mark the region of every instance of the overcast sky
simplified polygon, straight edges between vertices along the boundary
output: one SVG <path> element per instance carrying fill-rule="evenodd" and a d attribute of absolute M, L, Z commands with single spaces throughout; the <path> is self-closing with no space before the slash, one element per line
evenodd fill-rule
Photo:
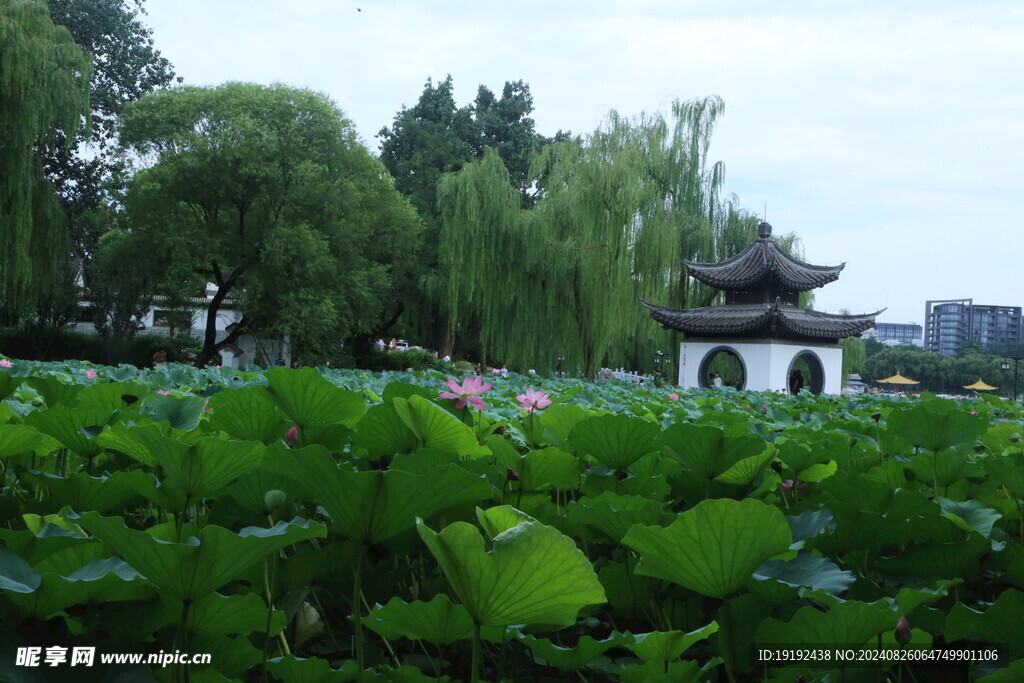
<path fill-rule="evenodd" d="M 672 100 L 721 95 L 726 107 L 713 139 L 711 158 L 726 164 L 725 189 L 751 211 L 766 212 L 777 233 L 797 232 L 810 263 L 848 263 L 840 280 L 817 292 L 816 309 L 859 312 L 889 307 L 879 321 L 922 323 L 926 299 L 972 297 L 981 304 L 1024 305 L 1020 274 L 1024 241 L 1018 237 L 1024 194 L 1024 2 L 864 1 L 855 3 L 722 1 L 623 0 L 484 2 L 369 0 L 146 0 L 156 44 L 188 84 L 207 85 L 232 80 L 287 83 L 326 92 L 349 115 L 372 151 L 378 152 L 377 131 L 391 123 L 398 108 L 415 103 L 427 78 L 453 76 L 459 105 L 471 102 L 480 83 L 499 93 L 506 80 L 526 80 L 534 94 L 537 131 L 549 135 L 560 129 L 589 133 L 612 108 L 627 116 L 666 107 Z"/>

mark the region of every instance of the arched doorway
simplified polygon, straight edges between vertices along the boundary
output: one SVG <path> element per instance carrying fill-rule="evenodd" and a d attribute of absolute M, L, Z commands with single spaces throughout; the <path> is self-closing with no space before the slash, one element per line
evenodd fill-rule
<path fill-rule="evenodd" d="M 708 351 L 701 362 L 699 370 L 700 387 L 708 388 L 713 386 L 713 376 L 716 372 L 722 379 L 722 386 L 726 386 L 741 390 L 745 388 L 747 380 L 746 367 L 740 355 L 733 349 L 727 346 L 719 346 Z"/>
<path fill-rule="evenodd" d="M 800 389 L 807 388 L 815 395 L 822 394 L 825 382 L 825 375 L 823 365 L 817 355 L 810 351 L 803 351 L 795 356 L 790 364 L 787 372 L 788 384 L 788 393 L 793 394 L 799 393 Z"/>

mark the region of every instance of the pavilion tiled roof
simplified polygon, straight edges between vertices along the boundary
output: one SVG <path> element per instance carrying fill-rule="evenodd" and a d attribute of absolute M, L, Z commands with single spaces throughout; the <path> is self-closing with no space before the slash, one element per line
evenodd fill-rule
<path fill-rule="evenodd" d="M 705 284 L 722 290 L 744 290 L 759 287 L 774 280 L 795 291 L 808 291 L 825 285 L 838 279 L 846 263 L 835 266 L 819 266 L 806 263 L 788 254 L 773 240 L 768 237 L 753 242 L 737 255 L 720 263 L 705 263 L 684 261 L 692 277 Z"/>
<path fill-rule="evenodd" d="M 659 322 L 667 329 L 681 331 L 692 337 L 738 336 L 746 337 L 769 336 L 774 337 L 824 341 L 834 341 L 859 334 L 875 326 L 875 317 L 882 312 L 856 315 L 839 315 L 782 305 L 777 301 L 773 304 L 750 304 L 715 306 L 691 309 L 671 309 L 653 305 L 641 299 L 641 303 L 651 311 L 651 318 Z"/>

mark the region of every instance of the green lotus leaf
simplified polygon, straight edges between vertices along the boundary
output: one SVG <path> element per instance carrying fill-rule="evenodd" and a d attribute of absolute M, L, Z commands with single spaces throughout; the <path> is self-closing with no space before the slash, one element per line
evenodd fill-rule
<path fill-rule="evenodd" d="M 766 446 L 764 441 L 748 433 L 746 425 L 741 425 L 742 431 L 733 426 L 726 429 L 715 426 L 700 426 L 684 423 L 677 423 L 664 431 L 660 437 L 660 441 L 666 448 L 667 453 L 678 460 L 694 476 L 700 479 L 713 479 L 722 475 L 743 460 L 761 455 L 765 450 Z"/>
<path fill-rule="evenodd" d="M 267 626 L 267 605 L 260 595 L 252 593 L 225 596 L 218 593 L 212 593 L 194 602 L 190 607 L 187 625 L 190 631 L 200 636 L 245 635 L 255 632 L 265 633 Z M 286 626 L 285 612 L 274 609 L 271 614 L 270 635 L 274 636 Z M 182 609 L 181 602 L 169 599 L 165 609 L 171 622 L 179 620 Z"/>
<path fill-rule="evenodd" d="M 7 371 L 0 371 L 0 401 L 2 401 L 10 396 L 20 385 L 25 378 L 15 375 Z"/>
<path fill-rule="evenodd" d="M 31 593 L 13 591 L 6 596 L 25 613 L 38 618 L 45 618 L 72 606 L 115 601 L 145 600 L 153 596 L 154 590 L 152 585 L 134 569 L 124 562 L 113 557 L 93 561 L 66 576 L 48 572 L 41 573 L 39 583 Z"/>
<path fill-rule="evenodd" d="M 575 426 L 580 422 L 591 417 L 591 413 L 577 405 L 564 403 L 555 403 L 543 411 L 539 417 L 540 426 L 551 436 L 551 441 L 557 446 L 564 448 L 570 433 Z"/>
<path fill-rule="evenodd" d="M 807 510 L 795 516 L 788 516 L 787 519 L 793 535 L 794 543 L 793 549 L 803 549 L 805 541 L 835 530 L 836 524 L 832 514 L 826 507 L 818 510 Z"/>
<path fill-rule="evenodd" d="M 332 669 L 329 662 L 325 659 L 317 657 L 305 659 L 288 655 L 267 660 L 267 670 L 283 683 L 338 683 L 357 680 L 359 673 L 355 661 L 346 661 L 340 670 Z"/>
<path fill-rule="evenodd" d="M 303 489 L 295 479 L 279 473 L 279 470 L 286 468 L 290 462 L 292 453 L 283 443 L 279 442 L 268 447 L 265 452 L 259 468 L 242 475 L 224 489 L 224 493 L 232 497 L 246 509 L 252 512 L 265 513 L 267 508 L 265 498 L 268 491 L 275 490 L 284 491 L 287 503 L 301 498 Z M 272 467 L 266 467 L 271 460 L 278 463 Z"/>
<path fill-rule="evenodd" d="M 602 464 L 617 470 L 624 470 L 641 457 L 660 448 L 658 437 L 662 433 L 657 424 L 642 419 L 619 414 L 595 416 L 579 422 L 571 430 L 568 440 L 575 450 L 592 456 Z"/>
<path fill-rule="evenodd" d="M 796 475 L 796 479 L 806 482 L 819 482 L 830 477 L 836 473 L 838 469 L 838 465 L 834 460 L 827 463 L 822 463 L 816 464 L 799 471 Z"/>
<path fill-rule="evenodd" d="M 93 436 L 111 421 L 115 411 L 100 406 L 90 405 L 74 407 L 58 404 L 49 407 L 45 410 L 35 411 L 26 418 L 25 423 L 54 438 L 76 454 L 90 459 L 102 452 L 103 445 Z"/>
<path fill-rule="evenodd" d="M 877 562 L 877 569 L 887 575 L 894 576 L 914 577 L 924 579 L 947 579 L 962 578 L 970 580 L 978 577 L 981 569 L 979 561 L 982 555 L 991 552 L 991 545 L 988 540 L 977 534 L 961 541 L 944 543 L 931 541 L 910 546 L 898 554 L 891 557 L 882 557 Z"/>
<path fill-rule="evenodd" d="M 4 546 L 0 546 L 0 589 L 9 593 L 29 594 L 36 590 L 41 582 L 41 576 L 35 572 L 27 561 Z"/>
<path fill-rule="evenodd" d="M 129 404 L 124 400 L 123 396 L 133 396 L 137 398 L 142 398 L 150 395 L 153 391 L 146 385 L 139 381 L 114 382 L 105 382 L 84 387 L 77 395 L 77 405 L 92 405 L 113 411 L 125 409 Z"/>
<path fill-rule="evenodd" d="M 831 560 L 801 550 L 794 559 L 786 561 L 770 560 L 764 563 L 753 575 L 755 581 L 769 581 L 774 580 L 791 587 L 806 587 L 816 590 L 821 590 L 837 595 L 849 589 L 857 579 L 852 572 L 842 570 Z"/>
<path fill-rule="evenodd" d="M 79 384 L 63 382 L 55 375 L 29 377 L 25 379 L 26 383 L 40 394 L 51 409 L 59 404 L 66 406 L 75 406 L 77 394 L 84 388 Z"/>
<path fill-rule="evenodd" d="M 640 524 L 650 526 L 658 524 L 665 514 L 663 505 L 656 501 L 640 496 L 622 495 L 607 491 L 594 498 L 584 497 L 570 504 L 567 509 L 567 515 L 572 520 L 597 530 L 616 543 L 620 543 L 633 524 Z"/>
<path fill-rule="evenodd" d="M 1010 588 L 1001 592 L 993 604 L 987 607 L 983 612 L 972 609 L 958 602 L 952 608 L 946 621 L 944 634 L 947 642 L 951 643 L 964 639 L 978 640 L 990 644 L 1009 644 L 1011 658 L 1016 659 L 1024 656 L 1024 592 Z"/>
<path fill-rule="evenodd" d="M 155 422 L 168 422 L 172 428 L 187 431 L 192 431 L 197 427 L 201 418 L 206 404 L 204 399 L 196 396 L 190 396 L 180 397 L 172 395 L 152 394 L 144 399 L 141 406 L 140 413 L 152 415 Z"/>
<path fill-rule="evenodd" d="M 415 640 L 426 640 L 436 645 L 445 646 L 457 641 L 471 639 L 473 635 L 473 621 L 464 605 L 453 604 L 447 595 L 441 594 L 427 602 L 419 601 L 407 603 L 396 597 L 383 606 L 377 604 L 363 619 L 363 625 L 386 638 L 393 639 L 399 636 Z"/>
<path fill-rule="evenodd" d="M 37 449 L 42 448 L 50 441 L 46 435 L 29 426 L 14 424 L 0 424 L 0 458 L 10 457 L 33 452 Z"/>
<path fill-rule="evenodd" d="M 226 441 L 210 437 L 201 438 L 193 444 L 187 444 L 151 429 L 132 429 L 132 434 L 137 442 L 144 446 L 162 472 L 162 486 L 170 488 L 176 496 L 189 500 L 195 500 L 210 496 L 240 476 L 257 468 L 266 449 L 261 443 Z"/>
<path fill-rule="evenodd" d="M 279 368 L 265 373 L 270 397 L 277 407 L 301 429 L 314 426 L 330 424 L 341 424 L 351 427 L 356 423 L 366 410 L 364 399 L 360 394 L 341 389 L 332 384 L 313 368 L 292 369 L 288 368 Z"/>
<path fill-rule="evenodd" d="M 991 537 L 993 525 L 1003 515 L 975 500 L 969 501 L 954 501 L 939 497 L 935 501 L 939 503 L 944 518 L 948 519 L 961 528 L 968 531 L 976 531 L 986 537 Z"/>
<path fill-rule="evenodd" d="M 382 542 L 394 537 L 412 527 L 417 517 L 425 517 L 461 504 L 491 498 L 492 490 L 484 478 L 474 475 L 455 465 L 439 467 L 421 475 L 396 470 L 355 472 L 341 470 L 332 458 L 321 447 L 309 447 L 292 452 L 287 471 L 278 472 L 298 480 L 315 500 L 331 515 L 332 521 L 342 529 L 344 534 L 367 544 Z"/>
<path fill-rule="evenodd" d="M 192 601 L 205 596 L 236 578 L 268 554 L 286 546 L 311 538 L 326 537 L 326 526 L 307 520 L 295 519 L 290 522 L 279 522 L 271 528 L 245 527 L 238 535 L 218 526 L 207 526 L 183 543 L 171 543 L 158 540 L 148 533 L 128 529 L 119 517 L 104 518 L 94 511 L 72 518 L 80 525 L 108 545 L 113 551 L 170 597 Z"/>
<path fill-rule="evenodd" d="M 822 438 L 814 439 L 813 433 L 806 436 L 809 440 L 813 440 L 814 446 L 788 438 L 781 438 L 776 440 L 775 445 L 777 452 L 777 456 L 787 470 L 793 473 L 797 473 L 819 464 L 827 463 L 830 459 L 828 452 L 818 447 L 818 442 Z"/>
<path fill-rule="evenodd" d="M 714 499 L 704 501 L 682 514 L 668 527 L 635 525 L 621 541 L 641 554 L 641 561 L 636 570 L 640 574 L 668 580 L 707 596 L 722 598 L 740 588 L 765 561 L 789 549 L 792 542 L 790 527 L 780 510 L 757 500 Z"/>
<path fill-rule="evenodd" d="M 55 553 L 80 544 L 97 544 L 92 540 L 87 540 L 55 524 L 48 523 L 43 526 L 38 535 L 29 530 L 20 530 L 0 529 L 0 540 L 9 550 L 33 567 Z"/>
<path fill-rule="evenodd" d="M 356 442 L 367 449 L 372 461 L 402 453 L 412 453 L 420 445 L 416 434 L 404 423 L 392 404 L 384 403 L 369 408 L 356 427 Z"/>
<path fill-rule="evenodd" d="M 120 470 L 108 475 L 93 477 L 83 473 L 74 473 L 66 477 L 59 477 L 50 473 L 26 472 L 22 474 L 25 480 L 34 482 L 36 490 L 46 490 L 60 507 L 67 506 L 75 510 L 92 510 L 103 512 L 122 505 L 137 495 L 135 486 L 149 475 L 139 470 Z"/>
<path fill-rule="evenodd" d="M 990 456 L 984 459 L 983 463 L 985 470 L 989 472 L 991 480 L 999 485 L 1004 486 L 1017 498 L 1024 498 L 1024 455 L 1020 454 L 1001 456 Z"/>
<path fill-rule="evenodd" d="M 982 417 L 969 414 L 952 401 L 937 399 L 928 400 L 923 399 L 913 406 L 893 411 L 888 418 L 888 430 L 905 439 L 913 445 L 935 452 L 972 442 L 988 428 L 986 422 Z"/>
<path fill-rule="evenodd" d="M 521 484 L 524 491 L 542 491 L 552 488 L 558 491 L 568 491 L 576 488 L 579 484 L 581 465 L 578 459 L 572 455 L 555 447 L 550 447 L 532 451 L 525 455 L 517 468 L 522 476 Z"/>
<path fill-rule="evenodd" d="M 397 381 L 392 381 L 385 386 L 381 398 L 386 404 L 394 400 L 392 399 L 399 398 L 408 399 L 413 396 L 420 396 L 428 400 L 432 400 L 437 398 L 439 392 L 431 390 L 425 387 Z"/>
<path fill-rule="evenodd" d="M 728 484 L 741 485 L 749 485 L 764 472 L 766 467 L 775 459 L 775 449 L 770 443 L 767 448 L 760 454 L 740 459 L 722 474 L 716 476 L 715 480 Z"/>
<path fill-rule="evenodd" d="M 664 663 L 656 662 L 649 662 L 642 665 L 631 665 L 615 671 L 619 678 L 626 683 L 697 683 L 705 678 L 705 670 L 721 662 L 721 659 L 713 659 L 702 669 L 697 662 L 685 661 Z"/>
<path fill-rule="evenodd" d="M 951 450 L 945 450 L 936 452 L 921 452 L 915 455 L 909 464 L 909 469 L 917 479 L 930 485 L 942 487 L 948 487 L 960 481 L 966 476 L 971 464 L 967 462 L 961 453 Z"/>
<path fill-rule="evenodd" d="M 565 647 L 557 645 L 547 638 L 540 638 L 530 635 L 519 635 L 518 639 L 528 647 L 536 659 L 540 659 L 546 664 L 566 673 L 576 672 L 584 668 L 611 648 L 623 645 L 632 641 L 631 637 L 625 634 L 613 632 L 610 636 L 602 640 L 597 640 L 587 635 L 581 636 L 573 647 Z"/>
<path fill-rule="evenodd" d="M 833 604 L 827 611 L 821 611 L 813 606 L 801 607 L 787 623 L 771 618 L 765 619 L 756 630 L 757 643 L 805 646 L 821 644 L 839 644 L 861 645 L 884 631 L 895 629 L 900 615 L 891 601 L 880 600 L 873 603 L 850 601 Z"/>
<path fill-rule="evenodd" d="M 487 454 L 487 449 L 480 446 L 476 436 L 471 428 L 460 421 L 453 415 L 436 404 L 418 395 L 414 395 L 407 399 L 397 397 L 392 400 L 391 405 L 403 423 L 414 435 L 422 447 L 449 451 L 464 456 L 470 455 Z"/>
<path fill-rule="evenodd" d="M 210 413 L 209 424 L 210 429 L 221 431 L 237 439 L 245 441 L 259 441 L 268 445 L 282 439 L 291 425 L 285 420 L 283 415 L 276 407 L 265 389 L 261 387 L 246 387 L 235 390 L 219 392 L 209 398 Z"/>
<path fill-rule="evenodd" d="M 699 641 L 705 639 L 718 632 L 719 628 L 717 622 L 713 621 L 708 625 L 687 633 L 681 631 L 653 632 L 635 635 L 632 643 L 626 641 L 625 646 L 646 662 L 669 662 L 678 659 L 686 650 Z"/>
<path fill-rule="evenodd" d="M 582 607 L 606 602 L 604 591 L 589 561 L 572 540 L 553 528 L 527 518 L 493 537 L 490 551 L 485 550 L 484 538 L 473 525 L 457 521 L 436 534 L 418 518 L 417 529 L 460 599 L 476 622 L 483 625 L 504 626 L 518 624 L 573 625 Z M 497 517 L 509 518 L 508 511 L 500 507 L 477 513 L 494 522 L 494 526 L 505 525 Z"/>

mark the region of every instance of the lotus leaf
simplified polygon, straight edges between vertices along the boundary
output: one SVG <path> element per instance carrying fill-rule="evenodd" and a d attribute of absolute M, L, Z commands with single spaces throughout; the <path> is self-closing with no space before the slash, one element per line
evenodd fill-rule
<path fill-rule="evenodd" d="M 483 538 L 474 526 L 464 522 L 455 522 L 437 534 L 418 519 L 416 528 L 475 622 L 484 625 L 538 624 L 564 626 L 575 624 L 580 608 L 606 602 L 604 591 L 590 563 L 573 541 L 556 530 L 528 517 L 493 537 L 491 550 L 486 552 Z M 501 507 L 477 513 L 494 522 L 496 529 L 507 525 L 513 516 Z M 498 515 L 503 515 L 507 518 L 499 522 Z"/>
<path fill-rule="evenodd" d="M 703 501 L 689 511 L 682 513 L 669 527 L 634 525 L 621 541 L 641 554 L 641 561 L 637 568 L 637 573 L 672 581 L 704 595 L 721 598 L 734 592 L 768 559 L 788 550 L 792 542 L 792 534 L 785 518 L 778 509 L 753 499 L 740 500 L 719 499 Z"/>

